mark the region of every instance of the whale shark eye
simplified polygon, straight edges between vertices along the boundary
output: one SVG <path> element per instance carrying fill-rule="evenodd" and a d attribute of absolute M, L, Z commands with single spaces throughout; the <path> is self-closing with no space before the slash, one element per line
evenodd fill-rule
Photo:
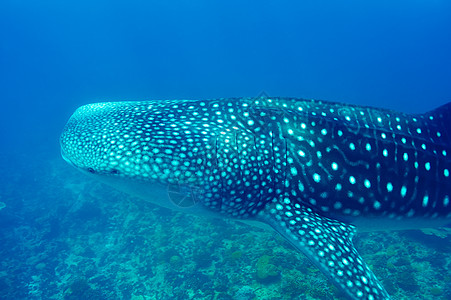
<path fill-rule="evenodd" d="M 96 173 L 94 169 L 90 167 L 88 167 L 87 170 L 88 172 L 93 174 Z"/>
<path fill-rule="evenodd" d="M 111 169 L 109 173 L 114 175 L 119 174 L 119 171 L 116 169 Z"/>

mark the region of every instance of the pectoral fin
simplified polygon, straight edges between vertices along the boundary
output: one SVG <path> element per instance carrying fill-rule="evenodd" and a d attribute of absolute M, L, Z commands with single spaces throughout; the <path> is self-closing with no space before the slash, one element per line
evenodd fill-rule
<path fill-rule="evenodd" d="M 371 300 L 390 299 L 388 294 L 353 246 L 352 238 L 355 233 L 355 227 L 351 225 L 319 215 L 308 207 L 303 207 L 299 204 L 292 205 L 288 203 L 274 203 L 268 206 L 267 210 L 261 214 L 262 220 L 270 225 L 310 259 L 329 279 L 351 299 L 367 299 Z"/>

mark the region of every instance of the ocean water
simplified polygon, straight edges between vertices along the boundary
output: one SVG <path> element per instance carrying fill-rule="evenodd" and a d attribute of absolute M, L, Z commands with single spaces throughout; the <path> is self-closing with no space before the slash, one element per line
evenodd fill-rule
<path fill-rule="evenodd" d="M 409 113 L 422 113 L 451 101 L 451 3 L 447 1 L 177 1 L 30 1 L 2 0 L 0 7 L 0 299 L 343 299 L 343 295 L 302 255 L 275 233 L 235 222 L 176 213 L 121 193 L 88 178 L 67 164 L 60 156 L 59 135 L 72 112 L 81 105 L 101 101 L 163 99 L 203 99 L 227 97 L 282 96 L 319 99 L 388 108 Z M 394 299 L 451 299 L 451 242 L 447 228 L 434 230 L 364 233 L 355 236 L 355 245 Z M 272 272 L 263 276 L 258 272 L 261 265 L 270 266 Z"/>

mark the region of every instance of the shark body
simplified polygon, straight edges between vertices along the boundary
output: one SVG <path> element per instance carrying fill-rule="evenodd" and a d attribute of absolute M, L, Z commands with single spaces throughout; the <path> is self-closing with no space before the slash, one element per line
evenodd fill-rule
<path fill-rule="evenodd" d="M 387 293 L 353 246 L 352 238 L 358 228 L 364 230 L 384 230 L 431 227 L 445 225 L 451 217 L 451 103 L 423 115 L 409 115 L 388 110 L 312 100 L 264 97 L 256 99 L 246 98 L 207 100 L 175 100 L 132 102 L 108 102 L 82 106 L 70 118 L 61 137 L 62 154 L 65 159 L 83 172 L 91 174 L 121 190 L 143 197 L 163 206 L 187 212 L 260 222 L 268 225 L 281 234 L 303 253 L 338 287 L 351 299 L 390 299 Z M 168 192 L 168 186 L 176 187 L 175 196 Z"/>

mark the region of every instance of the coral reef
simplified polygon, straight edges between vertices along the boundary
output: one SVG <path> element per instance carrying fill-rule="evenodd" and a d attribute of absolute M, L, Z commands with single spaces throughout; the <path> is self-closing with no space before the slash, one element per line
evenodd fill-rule
<path fill-rule="evenodd" d="M 0 272 L 0 299 L 132 299 L 136 300 L 173 299 L 213 299 L 217 300 L 246 299 L 345 299 L 310 262 L 274 233 L 227 220 L 203 218 L 169 211 L 154 206 L 145 200 L 133 198 L 82 177 L 63 162 L 53 162 L 54 169 L 25 169 L 20 172 L 37 173 L 35 177 L 41 180 L 32 188 L 14 189 L 14 182 L 4 187 L 3 196 L 8 196 L 8 209 L 2 210 L 0 238 L 2 262 Z M 394 299 L 451 299 L 451 274 L 450 237 L 442 235 L 438 236 L 416 232 L 361 233 L 354 238 L 355 245 Z M 25 206 L 20 199 L 28 199 Z"/>
<path fill-rule="evenodd" d="M 278 280 L 280 276 L 280 274 L 277 267 L 274 265 L 270 263 L 271 257 L 268 255 L 263 255 L 257 260 L 256 267 L 256 278 L 259 282 L 264 283 L 269 283 L 274 282 Z"/>

